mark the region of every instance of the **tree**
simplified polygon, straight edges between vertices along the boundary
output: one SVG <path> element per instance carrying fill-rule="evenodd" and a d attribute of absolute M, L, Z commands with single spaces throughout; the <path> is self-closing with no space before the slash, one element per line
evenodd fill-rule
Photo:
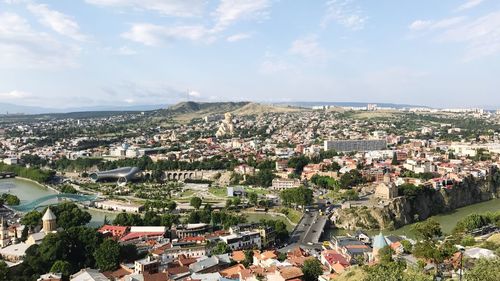
<path fill-rule="evenodd" d="M 135 226 L 142 225 L 143 221 L 139 214 L 135 214 L 121 213 L 117 215 L 113 221 L 114 226 L 115 225 L 124 226 Z"/>
<path fill-rule="evenodd" d="M 9 276 L 9 269 L 7 265 L 4 261 L 0 261 L 0 281 L 8 281 L 10 280 L 8 274 Z"/>
<path fill-rule="evenodd" d="M 237 207 L 241 204 L 241 199 L 239 197 L 235 197 L 234 199 L 233 197 L 233 204 L 236 208 Z"/>
<path fill-rule="evenodd" d="M 469 215 L 468 215 L 459 221 L 456 226 L 454 230 L 454 232 L 462 232 L 471 231 L 478 228 L 482 227 L 490 223 L 490 219 L 487 215 L 477 214 L 478 213 L 474 213 Z"/>
<path fill-rule="evenodd" d="M 438 237 L 442 235 L 441 227 L 439 223 L 435 219 L 431 218 L 430 218 L 425 221 L 416 223 L 412 226 L 412 230 L 419 239 L 430 240 L 436 237 Z"/>
<path fill-rule="evenodd" d="M 406 240 L 402 240 L 401 243 L 404 249 L 405 253 L 411 253 L 413 249 L 413 246 L 410 241 Z"/>
<path fill-rule="evenodd" d="M 257 205 L 258 201 L 258 197 L 257 193 L 253 192 L 249 192 L 251 193 L 248 193 L 248 199 L 250 203 L 251 204 L 255 206 Z"/>
<path fill-rule="evenodd" d="M 322 266 L 320 261 L 319 260 L 315 258 L 310 258 L 312 259 L 307 259 L 304 263 L 302 269 L 304 276 L 304 281 L 313 281 L 318 280 L 318 278 L 323 272 Z"/>
<path fill-rule="evenodd" d="M 231 199 L 227 199 L 226 202 L 225 206 L 226 208 L 230 208 L 232 204 L 233 201 Z"/>
<path fill-rule="evenodd" d="M 379 259 L 381 264 L 385 264 L 389 263 L 393 261 L 392 256 L 394 253 L 394 252 L 390 246 L 385 246 L 384 248 L 380 249 L 378 253 L 379 255 Z"/>
<path fill-rule="evenodd" d="M 24 215 L 20 222 L 27 227 L 32 230 L 36 227 L 41 224 L 41 220 L 43 215 L 39 212 L 35 210 L 29 212 Z"/>
<path fill-rule="evenodd" d="M 340 181 L 340 187 L 344 189 L 348 189 L 358 185 L 364 183 L 365 181 L 362 175 L 358 170 L 355 169 L 348 172 L 341 176 Z"/>
<path fill-rule="evenodd" d="M 399 164 L 399 162 L 397 158 L 397 153 L 395 152 L 394 151 L 392 160 L 391 164 L 394 165 L 394 166 Z"/>
<path fill-rule="evenodd" d="M 69 262 L 60 260 L 57 260 L 52 266 L 50 270 L 51 273 L 61 273 L 63 276 L 67 278 L 71 274 L 72 270 L 71 269 L 71 265 Z"/>
<path fill-rule="evenodd" d="M 212 249 L 212 254 L 215 255 L 220 255 L 231 252 L 231 250 L 226 243 L 222 242 L 218 242 L 216 246 Z"/>
<path fill-rule="evenodd" d="M 51 209 L 57 218 L 57 224 L 64 229 L 67 229 L 72 227 L 81 226 L 85 225 L 89 223 L 92 217 L 89 213 L 80 209 L 75 203 L 65 202 L 51 207 Z"/>
<path fill-rule="evenodd" d="M 251 250 L 248 250 L 244 251 L 245 258 L 243 262 L 243 265 L 246 267 L 251 266 L 249 265 L 253 264 L 253 260 L 254 252 Z"/>
<path fill-rule="evenodd" d="M 119 265 L 120 259 L 120 246 L 115 240 L 111 239 L 106 239 L 97 249 L 94 253 L 94 257 L 98 268 L 103 271 L 108 271 L 116 269 Z"/>
<path fill-rule="evenodd" d="M 136 245 L 132 244 L 125 244 L 120 246 L 120 255 L 119 260 L 121 261 L 130 262 L 134 262 L 138 257 L 138 253 Z"/>
<path fill-rule="evenodd" d="M 192 197 L 190 201 L 190 205 L 194 207 L 195 209 L 199 209 L 201 207 L 202 203 L 202 199 L 198 197 Z"/>
<path fill-rule="evenodd" d="M 479 259 L 473 267 L 469 270 L 465 272 L 465 281 L 496 281 L 500 280 L 500 261 L 499 257 L 494 259 Z"/>

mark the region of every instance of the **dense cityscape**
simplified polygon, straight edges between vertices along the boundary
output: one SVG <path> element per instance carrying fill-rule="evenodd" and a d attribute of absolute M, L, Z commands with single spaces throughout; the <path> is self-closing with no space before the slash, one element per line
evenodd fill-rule
<path fill-rule="evenodd" d="M 500 190 L 500 130 L 498 113 L 477 109 L 466 110 L 418 108 L 385 108 L 372 104 L 362 107 L 316 106 L 310 108 L 249 103 L 206 103 L 184 102 L 161 110 L 138 112 L 79 113 L 32 115 L 4 115 L 1 122 L 0 152 L 2 156 L 0 184 L 3 202 L 0 253 L 3 259 L 1 274 L 5 280 L 354 280 L 424 280 L 460 278 L 467 280 L 495 280 L 498 276 L 500 245 L 498 198 Z M 491 211 L 477 212 L 473 210 L 444 227 L 433 217 L 480 202 L 493 202 Z M 50 195 L 28 201 L 15 191 L 36 183 L 36 188 L 48 190 Z M 101 221 L 92 220 L 96 212 L 105 213 Z M 409 224 L 404 234 L 396 231 Z"/>
<path fill-rule="evenodd" d="M 305 1 L 251 0 L 0 0 L 0 281 L 500 281 L 500 43 L 500 0 L 400 0 L 327 0 Z"/>

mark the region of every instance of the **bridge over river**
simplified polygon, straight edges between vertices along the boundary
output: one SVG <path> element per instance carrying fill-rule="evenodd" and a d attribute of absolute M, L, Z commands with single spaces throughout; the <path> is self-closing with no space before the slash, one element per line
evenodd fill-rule
<path fill-rule="evenodd" d="M 97 195 L 87 195 L 75 194 L 62 193 L 58 194 L 54 194 L 45 196 L 32 201 L 15 206 L 9 206 L 14 210 L 22 212 L 26 212 L 42 207 L 49 205 L 51 201 L 55 199 L 60 200 L 64 199 L 69 200 L 75 202 L 91 202 L 97 199 Z"/>

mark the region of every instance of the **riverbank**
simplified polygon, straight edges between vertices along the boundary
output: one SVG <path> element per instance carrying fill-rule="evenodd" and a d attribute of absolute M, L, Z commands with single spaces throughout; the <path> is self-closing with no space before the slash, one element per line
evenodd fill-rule
<path fill-rule="evenodd" d="M 38 182 L 34 180 L 27 178 L 18 176 L 17 175 L 15 179 L 23 180 L 24 181 L 28 181 L 34 184 L 38 185 L 42 187 L 44 187 L 52 191 L 53 191 L 58 194 L 61 193 L 59 190 L 55 189 L 55 188 L 43 183 Z"/>

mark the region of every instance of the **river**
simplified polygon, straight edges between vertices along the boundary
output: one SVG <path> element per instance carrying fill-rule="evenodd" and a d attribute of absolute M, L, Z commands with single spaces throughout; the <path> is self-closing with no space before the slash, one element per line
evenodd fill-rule
<path fill-rule="evenodd" d="M 21 204 L 30 202 L 37 199 L 48 195 L 55 194 L 55 192 L 43 186 L 38 184 L 31 181 L 15 178 L 17 179 L 6 179 L 0 180 L 0 193 L 8 192 L 17 196 L 21 200 Z M 91 209 L 85 210 L 92 215 L 92 219 L 89 225 L 95 227 L 103 224 L 106 216 L 111 221 L 116 215 L 112 213 Z M 47 202 L 50 203 L 58 203 L 55 199 L 53 202 Z"/>

